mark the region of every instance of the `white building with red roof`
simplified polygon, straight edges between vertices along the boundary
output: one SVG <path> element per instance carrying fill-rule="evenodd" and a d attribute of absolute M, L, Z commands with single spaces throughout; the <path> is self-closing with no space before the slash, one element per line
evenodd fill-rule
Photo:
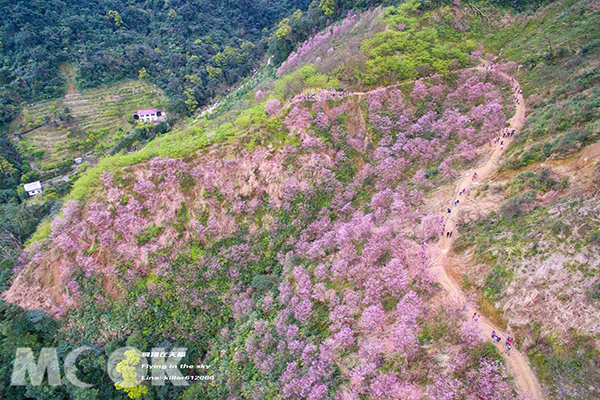
<path fill-rule="evenodd" d="M 136 114 L 134 114 L 134 118 L 139 121 L 143 123 L 155 123 L 167 120 L 166 119 L 166 114 L 160 110 L 153 108 L 151 109 L 144 109 L 138 110 Z"/>

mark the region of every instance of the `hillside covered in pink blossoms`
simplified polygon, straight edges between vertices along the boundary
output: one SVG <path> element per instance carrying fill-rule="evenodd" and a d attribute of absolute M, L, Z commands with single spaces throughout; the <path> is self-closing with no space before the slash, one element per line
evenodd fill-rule
<path fill-rule="evenodd" d="M 511 110 L 502 98 L 503 81 L 494 75 L 467 68 L 448 77 L 434 76 L 401 88 L 377 88 L 364 95 L 331 99 L 325 93 L 282 109 L 268 102 L 268 113 L 281 121 L 280 129 L 293 140 L 279 147 L 269 143 L 249 150 L 239 143 L 219 144 L 186 159 L 154 158 L 149 162 L 102 175 L 100 184 L 88 201 L 70 201 L 52 224 L 50 238 L 33 247 L 7 296 L 26 307 L 42 307 L 50 314 L 70 320 L 70 335 L 79 335 L 101 343 L 126 332 L 144 331 L 181 344 L 195 342 L 208 362 L 214 361 L 220 368 L 219 398 L 266 398 L 278 392 L 282 398 L 324 399 L 335 393 L 335 398 L 444 399 L 518 398 L 498 359 L 493 356 L 474 325 L 461 316 L 460 305 L 437 301 L 439 289 L 430 268 L 430 250 L 421 243 L 436 239 L 443 231 L 445 212 L 427 215 L 421 211 L 425 197 L 433 188 L 456 177 L 457 171 L 477 161 L 480 151 L 504 125 Z M 31 286 L 29 270 L 45 278 Z"/>
<path fill-rule="evenodd" d="M 133 78 L 168 85 L 167 124 L 143 124 L 132 115 L 122 141 L 106 154 L 86 154 L 57 184 L 40 179 L 43 192 L 29 196 L 22 183 L 36 175 L 10 169 L 20 153 L 0 157 L 0 175 L 10 177 L 17 202 L 0 204 L 0 398 L 48 400 L 158 399 L 197 400 L 543 400 L 591 399 L 600 397 L 600 258 L 600 62 L 600 6 L 597 1 L 419 0 L 305 0 L 272 2 L 284 10 L 287 4 L 303 4 L 303 9 L 289 10 L 255 42 L 224 43 L 214 32 L 164 47 L 132 44 L 124 54 L 146 53 L 169 66 L 159 79 L 151 65 L 132 65 Z M 139 2 L 101 16 L 110 33 L 129 38 L 133 20 L 139 26 L 155 7 L 167 20 L 156 22 L 165 31 L 194 23 L 204 30 L 189 2 Z M 17 348 L 31 348 L 36 361 L 44 349 L 56 349 L 62 380 L 60 386 L 27 378 L 25 385 L 11 385 L 13 370 L 23 365 L 14 355 Z M 141 379 L 161 357 L 139 355 L 157 349 L 181 353 L 180 373 L 203 378 L 180 385 Z M 68 111 L 54 106 L 51 120 L 29 114 L 31 121 L 68 128 Z M 72 350 L 86 348 L 75 361 L 77 376 L 91 387 L 76 386 L 64 366 Z M 60 64 L 76 92 L 81 66 Z M 109 355 L 126 347 L 135 350 L 114 367 Z M 23 141 L 17 137 L 0 140 L 0 146 Z M 253 64 L 243 54 L 265 54 Z M 198 93 L 205 93 L 211 104 L 198 104 Z M 270 9 L 264 0 L 243 2 Z M 16 33 L 13 42 L 35 40 Z M 110 372 L 122 375 L 123 383 L 111 379 Z M 0 46 L 12 32 L 0 32 Z M 74 17 L 68 24 L 85 23 Z"/>

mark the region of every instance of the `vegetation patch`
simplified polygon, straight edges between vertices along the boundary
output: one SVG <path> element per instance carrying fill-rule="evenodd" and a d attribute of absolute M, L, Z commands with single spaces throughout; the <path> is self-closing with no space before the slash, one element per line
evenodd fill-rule
<path fill-rule="evenodd" d="M 95 89 L 90 89 L 83 92 L 68 93 L 64 98 L 38 103 L 24 108 L 19 117 L 14 120 L 9 130 L 9 134 L 17 137 L 29 158 L 38 164 L 42 170 L 53 170 L 62 162 L 72 164 L 74 159 L 90 152 L 101 157 L 113 146 L 128 135 L 133 123 L 133 115 L 138 109 L 151 108 L 163 108 L 165 104 L 161 91 L 152 85 L 142 81 L 130 81 Z"/>

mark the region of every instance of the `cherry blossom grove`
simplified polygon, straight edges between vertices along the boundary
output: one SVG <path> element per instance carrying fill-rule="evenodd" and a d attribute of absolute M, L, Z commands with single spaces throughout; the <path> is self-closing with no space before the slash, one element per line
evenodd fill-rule
<path fill-rule="evenodd" d="M 264 398 L 276 392 L 286 399 L 353 399 L 502 399 L 519 398 L 499 362 L 479 357 L 484 345 L 476 329 L 449 308 L 432 301 L 440 292 L 430 265 L 431 254 L 420 243 L 438 236 L 444 224 L 444 213 L 428 215 L 421 210 L 425 198 L 434 186 L 452 179 L 458 171 L 479 159 L 479 152 L 502 127 L 507 119 L 501 87 L 481 72 L 470 70 L 459 73 L 453 85 L 439 76 L 416 82 L 409 95 L 397 88 L 381 88 L 361 97 L 299 102 L 285 109 L 277 99 L 266 102 L 265 114 L 283 114 L 281 130 L 298 139 L 295 145 L 246 147 L 239 144 L 218 145 L 187 159 L 154 158 L 150 162 L 103 174 L 96 192 L 84 201 L 67 203 L 52 224 L 50 236 L 35 254 L 24 259 L 23 272 L 36 266 L 53 278 L 39 283 L 36 304 L 55 316 L 72 319 L 83 299 L 94 299 L 99 308 L 117 303 L 131 315 L 127 323 L 144 325 L 150 320 L 176 318 L 177 323 L 164 323 L 168 339 L 182 343 L 191 340 L 205 340 L 207 359 L 219 357 L 222 398 Z M 14 302 L 23 304 L 31 292 L 19 292 L 26 277 L 21 272 L 7 295 Z M 330 33 L 312 39 L 297 50 L 298 54 L 353 24 L 352 14 Z M 174 310 L 167 317 L 152 311 L 152 303 Z M 255 376 L 241 384 L 241 373 Z M 292 56 L 282 70 L 293 67 Z M 436 345 L 441 339 L 447 344 L 444 348 Z"/>

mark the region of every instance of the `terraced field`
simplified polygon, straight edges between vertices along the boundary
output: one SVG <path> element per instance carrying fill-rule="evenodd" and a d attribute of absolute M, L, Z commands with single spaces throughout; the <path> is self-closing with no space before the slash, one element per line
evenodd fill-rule
<path fill-rule="evenodd" d="M 17 137 L 21 145 L 31 157 L 43 169 L 51 169 L 59 163 L 81 156 L 90 151 L 102 152 L 124 137 L 131 127 L 126 118 L 138 109 L 154 107 L 163 108 L 164 98 L 161 90 L 146 82 L 134 80 L 79 92 L 70 90 L 63 98 L 36 103 L 25 108 L 10 127 L 10 133 Z"/>

